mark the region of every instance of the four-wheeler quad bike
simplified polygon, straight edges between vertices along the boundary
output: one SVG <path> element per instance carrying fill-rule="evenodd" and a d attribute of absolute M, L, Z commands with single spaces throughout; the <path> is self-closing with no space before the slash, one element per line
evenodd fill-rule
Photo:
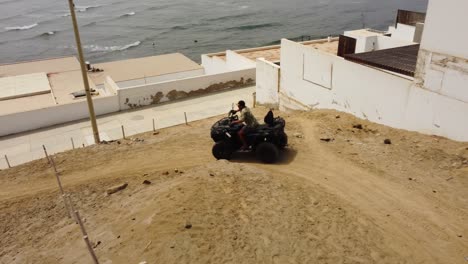
<path fill-rule="evenodd" d="M 279 157 L 279 150 L 283 149 L 286 147 L 288 140 L 286 133 L 284 132 L 285 124 L 285 120 L 280 117 L 273 118 L 273 114 L 270 110 L 265 118 L 265 124 L 259 125 L 256 129 L 249 132 L 245 137 L 247 143 L 249 147 L 247 151 L 254 152 L 259 160 L 265 163 L 273 163 L 277 161 Z M 229 160 L 234 152 L 240 151 L 242 144 L 238 135 L 238 131 L 245 125 L 241 124 L 232 124 L 233 121 L 238 120 L 238 116 L 235 115 L 235 111 L 230 111 L 228 117 L 223 118 L 215 123 L 211 129 L 211 136 L 215 143 L 212 149 L 213 156 L 217 159 L 224 159 Z"/>

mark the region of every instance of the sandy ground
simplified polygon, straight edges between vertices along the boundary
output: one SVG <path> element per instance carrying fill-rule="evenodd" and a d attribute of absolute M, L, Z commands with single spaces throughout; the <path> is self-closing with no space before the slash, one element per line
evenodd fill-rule
<path fill-rule="evenodd" d="M 216 118 L 162 130 L 156 136 L 151 133 L 139 135 L 133 139 L 80 149 L 59 154 L 54 157 L 62 177 L 65 191 L 71 194 L 75 207 L 80 210 L 99 259 L 103 263 L 259 263 L 468 263 L 468 144 L 437 137 L 388 128 L 333 111 L 317 111 L 306 113 L 280 113 L 286 118 L 290 144 L 278 165 L 262 165 L 250 154 L 237 155 L 232 161 L 216 161 L 212 158 L 209 128 Z M 68 218 L 51 168 L 44 159 L 0 172 L 0 263 L 92 263 L 77 225 Z M 130 185 L 125 190 L 106 196 L 105 189 L 126 182 Z M 256 116 L 263 116 L 265 109 L 255 109 Z M 383 144 L 385 139 L 391 139 L 392 145 Z M 142 184 L 144 180 L 152 181 L 150 185 Z"/>

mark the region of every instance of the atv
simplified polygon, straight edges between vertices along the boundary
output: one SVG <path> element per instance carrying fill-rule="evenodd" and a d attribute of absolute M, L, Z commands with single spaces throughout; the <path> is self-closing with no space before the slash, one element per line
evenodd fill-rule
<path fill-rule="evenodd" d="M 288 137 L 284 131 L 285 125 L 285 120 L 280 117 L 274 117 L 272 111 L 270 110 L 264 119 L 265 124 L 260 125 L 254 130 L 248 133 L 245 137 L 249 148 L 241 151 L 242 144 L 238 135 L 238 133 L 244 125 L 242 124 L 232 124 L 232 122 L 238 120 L 238 117 L 235 110 L 229 112 L 228 117 L 223 118 L 215 123 L 211 129 L 211 137 L 215 143 L 212 149 L 212 154 L 217 159 L 224 159 L 229 160 L 235 152 L 254 152 L 259 160 L 265 163 L 275 163 L 279 157 L 279 151 L 285 148 L 288 142 Z"/>

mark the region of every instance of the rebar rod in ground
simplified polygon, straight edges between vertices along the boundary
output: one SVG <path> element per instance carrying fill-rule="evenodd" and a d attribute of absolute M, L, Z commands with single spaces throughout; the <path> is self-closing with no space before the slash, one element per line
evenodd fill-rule
<path fill-rule="evenodd" d="M 74 211 L 76 219 L 77 219 L 78 223 L 80 226 L 81 231 L 83 235 L 83 238 L 87 246 L 89 252 L 95 264 L 99 264 L 99 262 L 95 253 L 92 247 L 90 242 L 86 231 L 80 216 L 78 210 Z"/>
<path fill-rule="evenodd" d="M 76 224 L 78 224 L 78 220 L 76 216 L 76 214 L 74 214 L 75 210 L 72 202 L 70 194 L 66 194 L 67 201 L 69 205 L 70 209 L 72 213 L 72 215 L 74 219 Z"/>
<path fill-rule="evenodd" d="M 66 196 L 64 192 L 60 178 L 60 176 L 55 164 L 55 163 L 52 157 L 50 157 L 50 163 L 51 163 L 54 170 L 54 171 L 59 188 L 63 199 L 65 208 L 67 211 L 68 215 L 71 219 L 72 216 L 72 212 L 71 214 L 70 209 L 67 202 Z"/>
<path fill-rule="evenodd" d="M 125 132 L 123 124 L 121 127 L 122 131 L 123 139 L 126 139 Z"/>
<path fill-rule="evenodd" d="M 7 164 L 9 169 L 10 167 L 11 169 L 11 166 L 7 156 L 6 153 L 4 156 Z"/>
<path fill-rule="evenodd" d="M 154 117 L 152 121 L 153 127 L 153 132 L 157 131 L 156 130 L 155 125 L 155 121 Z"/>
<path fill-rule="evenodd" d="M 69 138 L 71 139 L 72 147 L 72 149 L 75 149 L 75 146 L 73 138 Z"/>
<path fill-rule="evenodd" d="M 50 159 L 47 151 L 45 145 L 42 145 L 43 147 L 44 152 L 47 159 L 48 163 L 50 163 Z"/>
<path fill-rule="evenodd" d="M 188 125 L 187 115 L 186 112 L 184 112 L 185 122 L 186 125 Z"/>

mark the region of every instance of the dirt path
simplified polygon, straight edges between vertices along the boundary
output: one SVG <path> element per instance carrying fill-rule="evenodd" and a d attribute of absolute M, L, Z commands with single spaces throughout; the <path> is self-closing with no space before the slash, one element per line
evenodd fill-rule
<path fill-rule="evenodd" d="M 328 144 L 320 140 L 323 131 L 318 123 L 324 121 L 320 119 L 304 123 L 302 118 L 289 120 L 296 122 L 304 139 L 294 140 L 294 144 L 299 153 L 292 163 L 273 168 L 269 167 L 272 171 L 302 177 L 326 188 L 330 192 L 347 201 L 378 225 L 387 234 L 385 238 L 387 245 L 412 263 L 463 263 L 462 257 L 467 251 L 467 239 L 459 236 L 468 232 L 467 203 L 452 204 L 440 198 L 440 193 L 458 195 L 465 199 L 468 191 L 466 183 L 466 173 L 463 180 L 465 184 L 461 189 L 446 188 L 435 191 L 429 188 L 422 190 L 401 186 L 405 184 L 412 183 L 409 177 L 422 179 L 425 175 L 417 174 L 413 172 L 401 173 L 397 176 L 391 175 L 393 171 L 375 173 L 389 160 L 384 160 L 379 164 L 368 165 L 366 161 L 357 165 L 341 153 L 332 151 Z M 339 149 L 344 147 L 339 143 L 334 148 Z M 400 178 L 390 180 L 390 177 Z M 336 116 L 332 113 L 328 116 Z"/>
<path fill-rule="evenodd" d="M 62 153 L 55 157 L 67 192 L 71 193 L 76 207 L 82 212 L 97 254 L 102 263 L 223 263 L 465 263 L 468 252 L 468 144 L 387 128 L 331 111 L 318 111 L 313 113 L 295 113 L 286 116 L 291 145 L 279 165 L 262 165 L 248 155 L 239 156 L 230 162 L 213 160 L 208 129 L 216 118 L 194 123 L 190 127 L 182 126 L 166 129 L 155 135 L 148 133 L 129 140 Z M 67 218 L 51 170 L 44 159 L 0 172 L 0 263 L 91 263 L 77 227 Z M 129 183 L 129 188 L 110 196 L 104 196 L 104 189 L 123 182 Z M 391 145 L 382 144 L 385 138 L 393 139 Z M 142 185 L 143 180 L 151 180 L 151 185 Z M 255 112 L 260 116 L 264 110 L 260 109 Z M 353 128 L 358 122 L 361 128 Z"/>

